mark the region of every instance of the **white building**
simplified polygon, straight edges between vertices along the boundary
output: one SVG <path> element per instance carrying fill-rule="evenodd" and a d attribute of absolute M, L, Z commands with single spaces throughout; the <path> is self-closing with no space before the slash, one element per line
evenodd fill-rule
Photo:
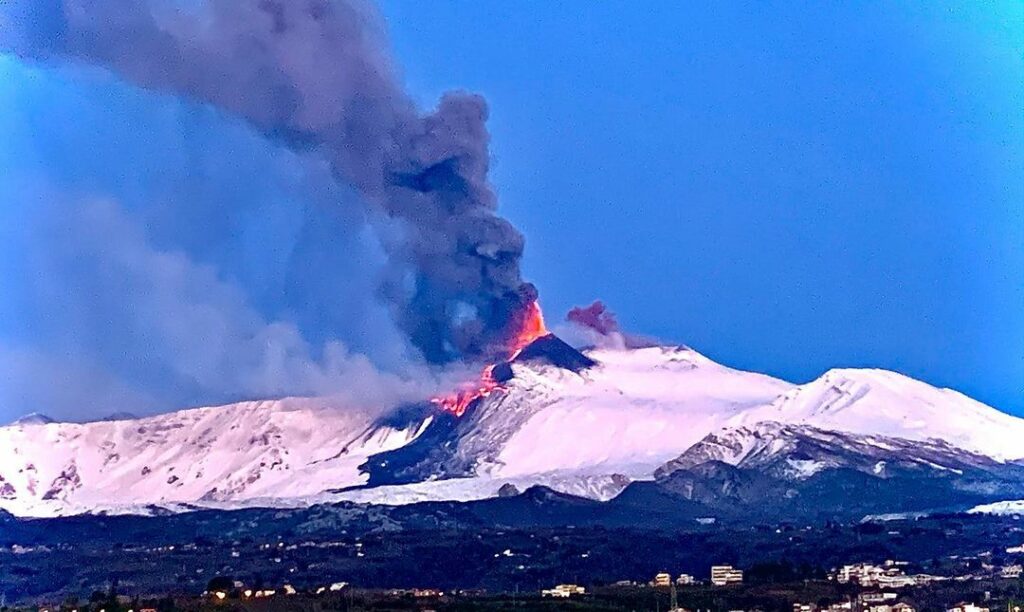
<path fill-rule="evenodd" d="M 907 566 L 909 562 L 890 560 L 886 560 L 882 566 L 866 563 L 846 565 L 838 569 L 832 576 L 837 582 L 842 584 L 851 583 L 866 587 L 897 588 L 912 586 L 918 583 L 916 578 L 906 575 L 903 568 Z"/>
<path fill-rule="evenodd" d="M 679 575 L 676 580 L 676 585 L 684 586 L 696 584 L 695 578 L 691 575 L 683 573 Z"/>
<path fill-rule="evenodd" d="M 976 604 L 970 603 L 962 602 L 947 610 L 947 612 L 989 612 L 989 608 L 977 606 Z"/>
<path fill-rule="evenodd" d="M 574 595 L 585 595 L 585 588 L 581 586 L 572 584 L 560 584 L 551 589 L 546 589 L 541 591 L 542 597 L 568 598 Z"/>
<path fill-rule="evenodd" d="M 731 565 L 711 566 L 711 581 L 714 586 L 724 586 L 732 584 L 741 584 L 743 581 L 743 571 L 735 568 Z"/>
<path fill-rule="evenodd" d="M 917 579 L 914 577 L 901 574 L 893 575 L 883 574 L 877 578 L 874 584 L 881 588 L 900 588 L 917 585 Z"/>
<path fill-rule="evenodd" d="M 1000 571 L 1000 576 L 1005 579 L 1019 579 L 1024 573 L 1024 567 L 1018 564 L 1006 566 Z"/>
<path fill-rule="evenodd" d="M 862 593 L 858 596 L 858 600 L 863 604 L 867 605 L 874 604 L 883 604 L 889 602 L 895 602 L 898 597 L 897 593 L 891 592 L 869 592 L 867 593 Z"/>
<path fill-rule="evenodd" d="M 879 578 L 886 574 L 886 569 L 869 563 L 858 563 L 860 564 L 845 565 L 838 570 L 835 575 L 836 581 L 842 584 L 851 583 L 858 584 L 862 586 L 872 586 L 878 583 Z"/>
<path fill-rule="evenodd" d="M 657 573 L 650 583 L 651 586 L 658 587 L 667 587 L 671 586 L 671 575 L 666 572 Z"/>

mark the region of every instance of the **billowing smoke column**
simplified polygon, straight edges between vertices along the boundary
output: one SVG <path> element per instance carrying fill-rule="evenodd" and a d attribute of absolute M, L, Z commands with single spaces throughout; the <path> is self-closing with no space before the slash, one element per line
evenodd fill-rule
<path fill-rule="evenodd" d="M 400 327 L 428 360 L 437 363 L 487 354 L 507 343 L 518 318 L 537 297 L 532 286 L 522 281 L 519 266 L 524 239 L 508 222 L 495 214 L 496 198 L 487 180 L 489 162 L 486 102 L 477 95 L 447 93 L 433 112 L 422 116 L 399 86 L 381 40 L 374 12 L 358 0 L 131 0 L 9 0 L 0 4 L 0 50 L 43 63 L 83 63 L 101 66 L 140 87 L 187 97 L 243 118 L 262 133 L 296 151 L 324 157 L 339 180 L 354 186 L 373 214 L 400 223 L 399 235 L 382 237 L 389 265 L 381 289 Z"/>

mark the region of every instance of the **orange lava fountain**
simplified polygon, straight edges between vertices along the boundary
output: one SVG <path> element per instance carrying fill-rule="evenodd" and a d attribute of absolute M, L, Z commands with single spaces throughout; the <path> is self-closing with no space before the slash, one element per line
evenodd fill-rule
<path fill-rule="evenodd" d="M 511 352 L 508 358 L 509 360 L 513 359 L 525 348 L 537 339 L 550 333 L 546 328 L 541 310 L 537 302 L 535 301 L 530 303 L 526 312 L 522 318 L 520 328 L 512 341 Z"/>
<path fill-rule="evenodd" d="M 493 370 L 497 364 L 490 364 L 484 368 L 478 381 L 469 383 L 452 393 L 432 398 L 431 402 L 456 416 L 462 416 L 472 403 L 478 399 L 489 395 L 495 391 L 503 389 L 502 385 L 494 377 Z M 521 352 L 525 348 L 535 340 L 549 334 L 544 322 L 542 313 L 538 304 L 535 300 L 529 306 L 519 322 L 519 328 L 510 343 L 509 353 L 505 361 L 510 361 L 516 358 Z"/>

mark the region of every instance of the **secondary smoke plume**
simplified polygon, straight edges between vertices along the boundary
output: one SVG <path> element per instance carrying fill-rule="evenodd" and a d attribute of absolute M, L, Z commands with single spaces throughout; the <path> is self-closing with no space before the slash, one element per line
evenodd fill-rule
<path fill-rule="evenodd" d="M 588 306 L 572 307 L 566 315 L 566 324 L 556 330 L 557 334 L 570 344 L 578 348 L 591 347 L 618 349 L 654 346 L 658 344 L 657 340 L 623 332 L 613 312 L 601 300 L 596 300 Z"/>
<path fill-rule="evenodd" d="M 606 336 L 620 331 L 618 323 L 613 313 L 599 300 L 595 300 L 590 306 L 584 307 L 577 306 L 570 309 L 566 316 L 567 321 L 589 328 L 602 335 Z"/>
<path fill-rule="evenodd" d="M 487 181 L 488 159 L 487 106 L 481 97 L 462 93 L 446 94 L 432 113 L 420 114 L 397 82 L 373 10 L 356 0 L 207 0 L 193 3 L 176 0 L 16 0 L 0 5 L 0 46 L 23 58 L 52 63 L 80 62 L 101 66 L 142 87 L 189 97 L 245 119 L 267 136 L 299 152 L 312 152 L 326 160 L 337 177 L 355 188 L 374 212 L 398 222 L 402 230 L 383 239 L 389 265 L 380 290 L 392 305 L 398 324 L 427 359 L 436 363 L 486 353 L 507 333 L 509 320 L 528 303 L 533 292 L 521 279 L 519 263 L 523 248 L 523 237 L 505 220 L 495 214 L 496 198 Z"/>

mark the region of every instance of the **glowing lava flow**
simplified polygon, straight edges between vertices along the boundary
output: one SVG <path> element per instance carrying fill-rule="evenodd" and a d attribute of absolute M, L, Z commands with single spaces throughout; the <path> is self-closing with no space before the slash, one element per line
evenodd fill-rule
<path fill-rule="evenodd" d="M 450 394 L 433 398 L 431 402 L 456 416 L 462 416 L 472 403 L 479 398 L 486 397 L 496 390 L 504 389 L 494 377 L 493 371 L 497 364 L 491 364 L 484 368 L 478 381 L 469 384 Z M 520 321 L 520 328 L 511 341 L 507 362 L 515 359 L 521 352 L 525 348 L 535 340 L 549 333 L 545 326 L 542 313 L 538 304 L 534 300 Z"/>

